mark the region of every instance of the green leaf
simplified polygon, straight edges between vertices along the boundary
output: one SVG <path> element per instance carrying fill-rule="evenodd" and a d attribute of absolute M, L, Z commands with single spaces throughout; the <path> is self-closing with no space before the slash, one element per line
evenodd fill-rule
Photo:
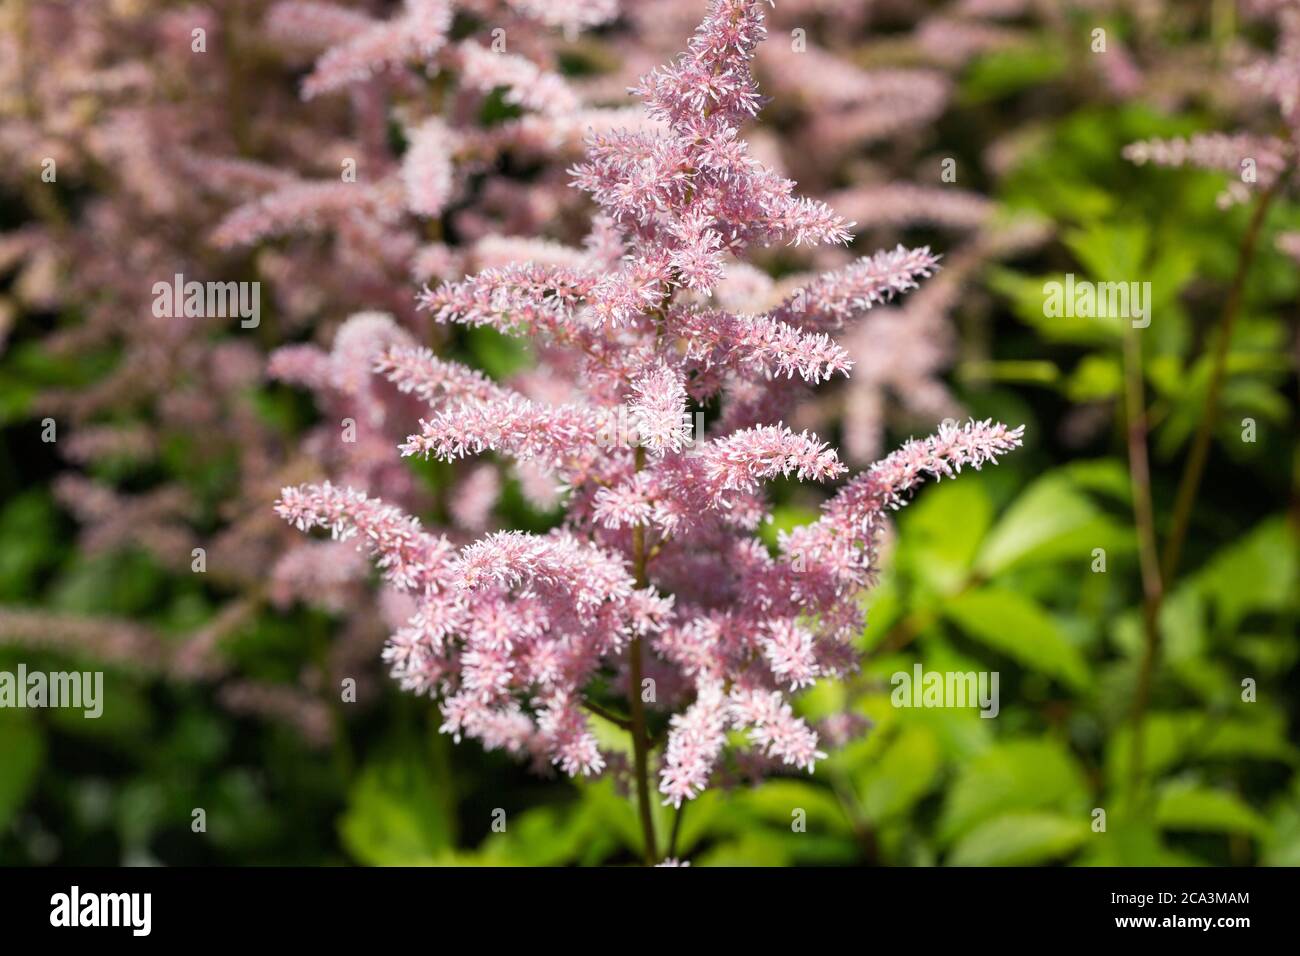
<path fill-rule="evenodd" d="M 1147 816 L 1137 819 L 1127 818 L 1118 810 L 1109 814 L 1104 832 L 1095 835 L 1088 842 L 1085 854 L 1075 862 L 1085 866 L 1184 866 L 1205 865 L 1202 861 L 1168 848 L 1162 843 L 1160 831 Z"/>
<path fill-rule="evenodd" d="M 770 548 L 775 548 L 778 542 L 778 535 L 783 532 L 788 532 L 799 526 L 815 521 L 819 517 L 819 512 L 811 508 L 792 505 L 780 505 L 773 509 L 770 521 L 760 526 L 759 533 L 764 543 Z"/>
<path fill-rule="evenodd" d="M 0 831 L 4 830 L 17 810 L 22 807 L 35 783 L 44 760 L 44 743 L 39 728 L 27 716 L 13 713 L 0 713 Z"/>
<path fill-rule="evenodd" d="M 985 587 L 965 592 L 947 602 L 943 612 L 971 638 L 1012 658 L 1026 667 L 1059 679 L 1077 689 L 1087 688 L 1090 676 L 1082 654 L 1070 641 L 1062 630 L 1040 605 L 1018 593 L 993 587 Z"/>
<path fill-rule="evenodd" d="M 1284 517 L 1278 516 L 1266 520 L 1244 538 L 1219 552 L 1196 577 L 1198 584 L 1215 605 L 1224 628 L 1233 632 L 1247 614 L 1258 611 L 1282 611 L 1297 600 L 1294 588 L 1300 557 L 1295 536 Z"/>
<path fill-rule="evenodd" d="M 941 483 L 928 491 L 900 520 L 899 562 L 914 576 L 941 594 L 951 593 L 959 589 L 966 580 L 979 545 L 992 520 L 992 504 L 982 483 L 976 480 Z"/>
<path fill-rule="evenodd" d="M 844 834 L 850 829 L 838 802 L 827 789 L 803 781 L 775 779 L 746 792 L 735 799 L 734 805 L 756 818 L 774 823 L 788 829 L 798 809 L 805 813 L 808 832 L 837 832 Z"/>
<path fill-rule="evenodd" d="M 1021 90 L 1041 88 L 1066 72 L 1067 60 L 1064 51 L 1057 46 L 1036 43 L 1016 46 L 992 52 L 976 60 L 967 72 L 961 83 L 961 98 L 965 103 L 972 104 L 1006 97 Z"/>
<path fill-rule="evenodd" d="M 1048 314 L 1048 298 L 1055 288 L 1052 283 L 1065 284 L 1065 275 L 1027 276 L 1004 269 L 996 269 L 989 272 L 989 287 L 1010 299 L 1015 317 L 1035 330 L 1044 341 L 1091 346 L 1111 346 L 1119 339 L 1123 326 L 1118 318 L 1097 318 Z"/>
<path fill-rule="evenodd" d="M 1112 458 L 1082 459 L 1073 461 L 1058 470 L 1060 474 L 1067 478 L 1078 489 L 1107 497 L 1128 506 L 1131 500 L 1130 474 L 1122 461 Z"/>
<path fill-rule="evenodd" d="M 53 506 L 46 492 L 33 490 L 12 497 L 0 513 L 0 598 L 17 602 L 31 601 L 36 577 L 43 569 L 53 564 L 57 559 L 56 543 L 58 539 L 57 517 Z"/>
<path fill-rule="evenodd" d="M 903 728 L 878 760 L 868 765 L 858 782 L 862 806 L 867 818 L 877 823 L 907 812 L 936 785 L 942 765 L 939 743 L 934 732 L 927 727 L 914 725 Z"/>
<path fill-rule="evenodd" d="M 1276 803 L 1270 823 L 1271 836 L 1262 859 L 1263 865 L 1300 867 L 1300 774 L 1292 778 L 1291 784 Z"/>
<path fill-rule="evenodd" d="M 592 806 L 579 805 L 576 809 L 540 806 L 512 816 L 504 833 L 493 833 L 479 849 L 486 861 L 505 860 L 515 865 L 536 866 L 553 866 L 571 863 L 581 855 L 583 846 L 589 836 L 594 837 L 594 823 L 599 816 Z"/>
<path fill-rule="evenodd" d="M 1173 783 L 1163 789 L 1156 805 L 1155 820 L 1160 827 L 1171 830 L 1236 833 L 1266 838 L 1270 832 L 1269 824 L 1264 818 L 1234 795 L 1224 791 L 1208 789 L 1185 783 Z"/>
<path fill-rule="evenodd" d="M 1297 761 L 1296 748 L 1286 739 L 1286 723 L 1283 715 L 1262 710 L 1263 704 L 1242 704 L 1238 707 L 1252 709 L 1251 719 L 1190 710 L 1150 713 L 1144 722 L 1143 751 L 1144 776 L 1152 777 L 1185 763 L 1225 759 L 1273 760 L 1293 764 Z M 1132 729 L 1128 724 L 1115 731 L 1108 740 L 1105 761 L 1107 780 L 1122 781 L 1128 778 Z"/>
<path fill-rule="evenodd" d="M 959 841 L 947 859 L 949 866 L 1021 866 L 1045 863 L 1065 857 L 1077 850 L 1089 836 L 1090 828 L 1085 819 L 1045 813 L 1015 813 L 997 817 L 977 827 Z"/>
<path fill-rule="evenodd" d="M 1087 788 L 1083 772 L 1074 758 L 1061 744 L 1049 739 L 1022 739 L 998 744 L 967 763 L 948 793 L 938 831 L 941 840 L 946 844 L 983 822 L 1009 810 L 1050 810 L 1081 813 L 1086 809 Z"/>
<path fill-rule="evenodd" d="M 1024 564 L 1075 558 L 1083 562 L 1095 547 L 1124 550 L 1132 545 L 1132 533 L 1109 519 L 1062 474 L 1051 473 L 1042 477 L 1024 491 L 1006 511 L 985 540 L 975 565 L 980 574 L 990 577 Z"/>
<path fill-rule="evenodd" d="M 146 736 L 154 714 L 144 693 L 134 680 L 119 674 L 108 672 L 103 674 L 100 695 L 101 715 L 97 718 L 87 718 L 84 709 L 62 707 L 50 711 L 51 723 L 63 732 L 93 738 L 114 738 L 127 741 L 138 740 Z"/>
<path fill-rule="evenodd" d="M 1113 398 L 1119 394 L 1122 387 L 1122 370 L 1119 362 L 1114 356 L 1095 354 L 1091 354 L 1083 358 L 1068 379 L 1066 386 L 1066 395 L 1072 402 L 1083 403 L 1100 401 Z"/>
<path fill-rule="evenodd" d="M 441 852 L 452 845 L 452 823 L 437 797 L 440 785 L 418 753 L 395 753 L 374 759 L 364 768 L 349 795 L 348 806 L 339 824 L 341 840 L 352 855 L 364 864 L 384 866 L 426 865 L 435 862 Z"/>
<path fill-rule="evenodd" d="M 1093 222 L 1082 228 L 1068 231 L 1064 237 L 1064 243 L 1074 254 L 1092 279 L 1103 282 L 1121 282 L 1136 281 L 1135 273 L 1142 269 L 1149 243 L 1149 231 L 1142 223 L 1109 223 Z"/>
<path fill-rule="evenodd" d="M 467 348 L 477 366 L 496 379 L 506 378 L 529 364 L 531 353 L 526 343 L 517 338 L 510 337 L 488 326 L 469 328 L 464 331 Z"/>
<path fill-rule="evenodd" d="M 790 861 L 789 847 L 766 831 L 756 831 L 742 835 L 737 839 L 717 844 L 693 861 L 693 865 L 728 867 L 780 867 L 788 865 Z"/>
<path fill-rule="evenodd" d="M 587 719 L 593 735 L 599 743 L 600 749 L 604 752 L 621 754 L 628 759 L 634 759 L 634 750 L 631 734 L 626 730 L 605 718 L 593 713 L 587 713 Z"/>
<path fill-rule="evenodd" d="M 983 384 L 991 382 L 1047 386 L 1055 384 L 1061 378 L 1061 371 L 1055 363 L 1045 360 L 969 360 L 961 363 L 957 370 L 957 375 L 962 384 Z"/>

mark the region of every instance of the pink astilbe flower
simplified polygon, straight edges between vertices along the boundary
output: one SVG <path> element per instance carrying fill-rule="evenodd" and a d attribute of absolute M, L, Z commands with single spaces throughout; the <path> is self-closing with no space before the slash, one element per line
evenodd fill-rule
<path fill-rule="evenodd" d="M 692 799 L 707 787 L 712 772 L 725 744 L 730 719 L 722 684 L 714 679 L 700 682 L 696 700 L 685 712 L 670 718 L 670 734 L 660 774 L 660 790 L 667 802 L 679 807 L 684 800 Z"/>
<path fill-rule="evenodd" d="M 442 213 L 452 194 L 452 166 L 451 155 L 455 136 L 439 118 L 431 118 L 411 132 L 408 148 L 403 157 L 401 173 L 407 199 L 407 208 L 420 216 L 436 216 Z"/>
<path fill-rule="evenodd" d="M 253 244 L 262 239 L 291 231 L 309 231 L 348 216 L 369 214 L 392 219 L 399 209 L 397 193 L 389 184 L 372 187 L 354 183 L 332 182 L 303 182 L 283 186 L 231 212 L 212 232 L 212 242 L 220 247 L 233 247 Z"/>
<path fill-rule="evenodd" d="M 813 279 L 794 295 L 733 311 L 732 271 L 755 300 L 774 291 L 736 261 L 756 245 L 842 244 L 849 225 L 825 204 L 794 195 L 794 184 L 754 157 L 739 132 L 762 103 L 749 61 L 765 33 L 764 6 L 754 0 L 713 0 L 683 56 L 643 77 L 636 90 L 654 123 L 594 132 L 573 181 L 601 207 L 584 250 L 515 245 L 524 260 L 505 265 L 487 255 L 478 275 L 423 290 L 418 303 L 438 321 L 526 334 L 539 358 L 538 368 L 500 385 L 404 343 L 392 343 L 369 363 L 401 391 L 428 401 L 433 411 L 401 446 L 402 454 L 448 460 L 492 451 L 561 482 L 564 519 L 548 534 L 497 531 L 455 552 L 412 519 L 359 493 L 329 487 L 285 490 L 277 510 L 296 525 L 357 534 L 390 581 L 414 594 L 417 610 L 390 640 L 384 656 L 402 685 L 439 699 L 446 732 L 556 766 L 571 775 L 600 773 L 615 761 L 601 749 L 588 709 L 633 730 L 638 804 L 649 806 L 652 762 L 664 802 L 680 806 L 710 785 L 733 757 L 770 771 L 811 771 L 825 755 L 817 731 L 796 712 L 795 693 L 855 668 L 853 641 L 864 625 L 861 597 L 874 575 L 875 546 L 886 516 L 922 481 L 980 467 L 1020 444 L 1021 432 L 986 422 L 951 428 L 907 445 L 838 489 L 814 523 L 782 535 L 773 554 L 754 535 L 770 514 L 764 483 L 780 479 L 829 483 L 848 473 L 835 450 L 811 432 L 788 428 L 777 413 L 792 387 L 851 372 L 846 351 L 831 338 L 934 273 L 938 260 L 928 249 L 894 249 L 858 259 Z M 720 410 L 702 434 L 692 432 L 690 419 L 715 403 Z M 668 732 L 661 754 L 649 752 L 661 730 Z"/>
<path fill-rule="evenodd" d="M 1278 174 L 1286 165 L 1287 146 L 1280 139 L 1245 133 L 1230 134 L 1204 133 L 1185 138 L 1139 141 L 1124 148 L 1123 155 L 1138 166 L 1149 162 L 1158 166 L 1177 167 L 1188 165 L 1235 174 L 1243 172 L 1243 163 L 1250 162 L 1254 164 L 1259 182 L 1266 187 L 1274 182 Z"/>
<path fill-rule="evenodd" d="M 418 57 L 428 58 L 445 43 L 452 19 L 452 5 L 450 0 L 406 0 L 403 10 L 393 20 L 372 23 L 359 33 L 350 37 L 341 45 L 332 47 L 320 60 L 303 85 L 303 97 L 309 99 L 371 77 L 380 71 Z M 322 32 L 341 22 L 335 12 Z"/>
<path fill-rule="evenodd" d="M 821 275 L 775 311 L 774 316 L 796 325 L 825 331 L 839 329 L 851 318 L 876 305 L 889 301 L 899 294 L 917 288 L 917 277 L 928 277 L 937 269 L 938 260 L 927 247 L 910 250 L 900 246 L 891 251 L 883 251 L 862 259 L 845 268 Z"/>
<path fill-rule="evenodd" d="M 845 470 L 834 450 L 808 433 L 797 434 L 782 426 L 758 426 L 716 439 L 704 446 L 699 456 L 707 485 L 722 490 L 757 490 L 760 481 L 780 476 L 789 477 L 792 473 L 800 480 L 824 481 L 840 476 Z"/>
<path fill-rule="evenodd" d="M 831 199 L 835 206 L 853 216 L 864 229 L 885 226 L 899 227 L 925 225 L 969 229 L 981 226 L 991 218 L 995 206 L 994 202 L 977 194 L 952 187 L 924 187 L 901 182 L 855 188 L 836 193 Z"/>
<path fill-rule="evenodd" d="M 706 367 L 721 366 L 777 377 L 800 378 L 814 384 L 848 372 L 852 363 L 846 351 L 823 332 L 807 332 L 772 315 L 747 315 L 699 309 L 681 309 L 673 313 L 675 329 L 682 336 L 688 356 Z"/>
<path fill-rule="evenodd" d="M 1296 144 L 1300 126 L 1300 7 L 1287 3 L 1260 5 L 1252 12 L 1275 20 L 1279 36 L 1275 52 L 1249 63 L 1235 72 L 1237 81 L 1253 95 L 1247 101 L 1263 100 L 1272 103 L 1282 120 L 1282 129 L 1265 133 L 1243 130 L 1231 133 L 1199 133 L 1186 138 L 1142 141 L 1128 145 L 1122 154 L 1134 163 L 1177 167 L 1187 165 L 1227 172 L 1232 177 L 1217 203 L 1225 208 L 1248 200 L 1254 194 L 1276 189 L 1280 177 L 1293 171 L 1296 160 Z"/>
<path fill-rule="evenodd" d="M 631 385 L 635 396 L 631 404 L 632 418 L 642 445 L 650 451 L 661 455 L 666 451 L 678 452 L 691 438 L 691 425 L 687 410 L 687 393 L 682 375 L 665 363 L 659 363 Z"/>
<path fill-rule="evenodd" d="M 492 511 L 500 496 L 502 482 L 499 470 L 491 465 L 484 463 L 474 467 L 455 487 L 448 508 L 457 527 L 467 531 L 480 532 L 488 525 Z"/>
<path fill-rule="evenodd" d="M 460 587 L 473 591 L 494 582 L 512 587 L 541 588 L 564 591 L 579 612 L 590 611 L 610 599 L 625 599 L 632 593 L 633 579 L 620 562 L 564 533 L 542 537 L 504 530 L 481 540 L 463 550 L 451 570 L 452 577 Z"/>
<path fill-rule="evenodd" d="M 570 321 L 573 308 L 596 283 L 596 277 L 574 269 L 527 264 L 485 270 L 462 282 L 447 284 L 435 290 L 425 289 L 416 300 L 440 322 L 456 322 L 473 326 L 493 326 L 505 332 L 517 331 L 531 327 L 539 331 L 561 327 Z"/>
<path fill-rule="evenodd" d="M 577 98 L 558 74 L 545 72 L 529 59 L 508 53 L 491 51 L 475 43 L 465 42 L 459 48 L 462 82 L 468 86 L 487 93 L 496 88 L 505 88 L 504 102 L 546 114 L 566 115 L 576 110 L 579 105 Z"/>
<path fill-rule="evenodd" d="M 571 35 L 581 29 L 602 25 L 614 19 L 618 15 L 619 0 L 507 0 L 509 6 L 529 17 L 551 26 L 560 28 Z"/>
<path fill-rule="evenodd" d="M 439 359 L 427 348 L 408 346 L 394 346 L 384 351 L 374 361 L 372 370 L 383 375 L 403 393 L 413 394 L 426 402 L 435 405 L 449 399 L 504 399 L 509 394 L 480 372 L 460 364 Z"/>
<path fill-rule="evenodd" d="M 411 435 L 401 447 L 403 456 L 422 455 L 451 460 L 486 451 L 496 451 L 521 460 L 535 460 L 544 467 L 557 471 L 577 457 L 587 458 L 593 453 L 598 428 L 591 411 L 579 406 L 545 406 L 515 395 L 477 403 L 464 403 L 439 413 L 428 421 L 421 421 L 422 434 Z"/>
<path fill-rule="evenodd" d="M 306 0 L 281 0 L 271 10 L 266 19 L 266 29 L 271 38 L 278 42 L 318 50 L 345 42 L 373 25 L 374 21 L 366 14 L 329 3 Z"/>
<path fill-rule="evenodd" d="M 826 513 L 832 524 L 864 534 L 870 531 L 882 511 L 898 509 L 906 500 L 905 496 L 928 477 L 940 480 L 944 477 L 955 477 L 965 466 L 977 470 L 1020 445 L 1023 434 L 1023 426 L 1011 430 L 1002 425 L 987 421 L 942 426 L 936 435 L 908 442 L 846 485 L 827 506 Z"/>
<path fill-rule="evenodd" d="M 0 164 L 16 222 L 0 239 L 0 350 L 12 331 L 65 363 L 83 367 L 95 378 L 41 390 L 30 409 L 59 419 L 59 451 L 74 465 L 95 466 L 95 487 L 59 483 L 89 551 L 142 547 L 187 575 L 194 545 L 205 546 L 214 612 L 240 609 L 239 593 L 326 605 L 343 618 L 328 666 L 345 651 L 362 660 L 394 626 L 376 608 L 394 589 L 368 594 L 369 562 L 339 560 L 340 549 L 305 549 L 264 507 L 278 487 L 328 478 L 423 515 L 436 500 L 456 542 L 490 528 L 491 472 L 457 467 L 448 478 L 458 493 L 435 499 L 391 450 L 425 409 L 369 370 L 375 353 L 395 344 L 442 343 L 405 288 L 416 265 L 438 264 L 418 279 L 455 279 L 476 268 L 475 241 L 494 232 L 581 242 L 580 196 L 564 182 L 587 128 L 606 129 L 624 113 L 594 106 L 560 74 L 560 33 L 610 21 L 617 11 L 609 0 L 529 3 L 524 0 L 256 1 L 245 4 L 55 2 L 21 3 L 22 16 L 0 18 Z M 153 281 L 180 275 L 199 282 L 260 280 L 266 326 L 252 334 L 223 313 L 161 317 L 151 307 Z M 463 43 L 486 49 L 497 26 L 509 30 L 511 76 L 524 79 L 523 117 L 485 126 L 482 107 L 491 96 L 516 92 L 461 78 Z M 312 393 L 320 419 L 293 443 L 263 412 L 263 372 Z M 30 172 L 43 156 L 57 161 L 58 188 L 29 189 Z M 525 492 L 536 501 L 559 482 L 532 474 Z M 206 30 L 209 56 L 194 56 L 192 30 Z M 158 465 L 141 471 L 101 465 L 151 459 Z M 192 447 L 189 464 L 159 452 Z M 278 339 L 292 344 L 267 360 L 266 347 Z M 365 308 L 372 319 L 341 321 Z"/>
<path fill-rule="evenodd" d="M 328 529 L 334 539 L 344 541 L 359 536 L 363 546 L 375 559 L 385 578 L 401 589 L 414 590 L 433 580 L 433 573 L 448 560 L 451 549 L 445 538 L 432 536 L 424 531 L 418 519 L 404 514 L 400 510 L 352 489 L 340 489 L 326 482 L 319 486 L 285 487 L 276 506 L 276 513 L 303 532 L 319 527 Z"/>
<path fill-rule="evenodd" d="M 818 737 L 802 718 L 795 717 L 791 706 L 778 691 L 744 690 L 737 688 L 732 691 L 729 707 L 733 724 L 747 730 L 749 738 L 766 756 L 780 760 L 786 764 L 812 771 L 816 761 L 827 756 L 817 749 Z"/>
<path fill-rule="evenodd" d="M 813 643 L 813 634 L 793 620 L 778 620 L 768 624 L 768 634 L 759 639 L 772 673 L 780 681 L 787 682 L 791 691 L 814 684 L 820 672 Z"/>

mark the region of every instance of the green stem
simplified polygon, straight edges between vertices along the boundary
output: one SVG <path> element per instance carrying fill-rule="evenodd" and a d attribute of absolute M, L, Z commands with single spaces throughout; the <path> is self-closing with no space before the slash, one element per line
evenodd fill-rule
<path fill-rule="evenodd" d="M 1261 195 L 1255 207 L 1238 259 L 1236 270 L 1225 307 L 1220 333 L 1215 346 L 1211 376 L 1201 417 L 1177 492 L 1170 534 L 1165 547 L 1161 564 L 1162 579 L 1167 584 L 1172 582 L 1177 571 L 1187 533 L 1193 506 L 1207 460 L 1225 376 L 1229 345 L 1241 306 L 1247 276 L 1253 261 L 1265 218 L 1280 185 L 1287 177 L 1288 169 Z"/>
<path fill-rule="evenodd" d="M 1224 311 L 1213 358 L 1204 406 L 1176 495 L 1170 531 L 1158 568 L 1154 567 L 1155 531 L 1150 509 L 1149 470 L 1146 463 L 1146 422 L 1142 403 L 1140 354 L 1131 329 L 1125 339 L 1126 375 L 1126 401 L 1128 406 L 1130 467 L 1134 488 L 1134 506 L 1138 524 L 1144 589 L 1143 620 L 1146 637 L 1134 701 L 1130 775 L 1134 800 L 1139 800 L 1143 771 L 1143 723 L 1150 696 L 1159 649 L 1158 614 L 1165 594 L 1175 579 L 1190 524 L 1192 511 L 1208 457 L 1226 373 L 1227 360 L 1232 334 L 1242 305 L 1247 277 L 1254 259 L 1266 216 L 1281 184 L 1289 177 L 1290 165 L 1258 198 L 1244 237 Z"/>
<path fill-rule="evenodd" d="M 648 763 L 649 749 L 645 708 L 641 695 L 642 671 L 641 638 L 634 638 L 629 642 L 628 653 L 629 679 L 628 697 L 635 770 L 638 809 L 644 840 L 644 854 L 647 865 L 653 866 L 659 861 L 650 797 Z M 637 588 L 647 588 L 645 532 L 643 525 L 633 527 L 633 560 Z M 644 465 L 645 454 L 643 446 L 636 449 L 636 470 L 640 471 Z"/>
<path fill-rule="evenodd" d="M 686 811 L 687 802 L 683 801 L 676 809 L 670 835 L 669 843 L 667 853 L 667 858 L 676 858 L 678 850 L 679 837 L 682 821 Z"/>
<path fill-rule="evenodd" d="M 1145 408 L 1141 352 L 1136 330 L 1130 326 L 1124 337 L 1125 409 L 1128 456 L 1135 522 L 1138 534 L 1139 562 L 1143 585 L 1143 601 L 1142 610 L 1144 643 L 1132 715 L 1133 736 L 1130 752 L 1130 779 L 1134 801 L 1139 797 L 1143 770 L 1144 716 L 1149 703 L 1151 683 L 1159 647 L 1158 611 L 1163 597 L 1163 582 L 1159 565 L 1152 499 L 1147 441 L 1148 429 Z"/>
<path fill-rule="evenodd" d="M 634 638 L 629 644 L 628 654 L 629 666 L 629 702 L 631 713 L 631 734 L 633 742 L 638 809 L 644 840 L 645 858 L 647 865 L 653 866 L 658 860 L 648 781 L 648 743 L 646 731 L 645 708 L 640 696 L 642 673 L 640 638 Z"/>
<path fill-rule="evenodd" d="M 595 703 L 590 701 L 584 701 L 583 705 L 587 710 L 596 715 L 625 730 L 630 730 L 631 726 L 630 721 Z"/>

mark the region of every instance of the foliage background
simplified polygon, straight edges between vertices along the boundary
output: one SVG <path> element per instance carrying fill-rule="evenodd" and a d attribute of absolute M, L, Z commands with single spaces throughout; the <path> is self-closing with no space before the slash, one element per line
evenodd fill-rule
<path fill-rule="evenodd" d="M 1021 124 L 1030 134 L 1013 171 L 995 183 L 969 182 L 1004 208 L 1049 218 L 1059 239 L 1029 257 L 985 269 L 955 312 L 963 346 L 950 383 L 972 414 L 1026 425 L 1027 447 L 997 468 L 927 488 L 900 517 L 887 572 L 873 598 L 860 678 L 805 701 L 810 718 L 850 705 L 875 723 L 870 733 L 804 776 L 733 792 L 708 791 L 685 812 L 678 851 L 695 865 L 947 864 L 1300 865 L 1300 636 L 1298 632 L 1300 469 L 1295 428 L 1297 265 L 1265 240 L 1246 287 L 1245 307 L 1231 346 L 1227 387 L 1180 577 L 1168 587 L 1139 780 L 1131 770 L 1132 712 L 1142 650 L 1141 597 L 1122 414 L 1122 330 L 1117 322 L 1044 318 L 1041 285 L 1068 272 L 1098 280 L 1150 279 L 1155 291 L 1152 327 L 1140 333 L 1150 418 L 1156 527 L 1165 531 L 1184 455 L 1204 403 L 1213 334 L 1250 211 L 1215 208 L 1221 175 L 1132 167 L 1119 154 L 1132 140 L 1222 127 L 1208 111 L 1167 115 L 1141 102 L 1113 102 L 1079 80 L 1070 67 L 1093 21 L 1077 17 L 1022 46 L 979 56 L 959 71 L 956 100 L 928 135 L 971 171 L 992 139 Z M 144 666 L 106 674 L 110 704 L 97 722 L 63 711 L 0 711 L 0 863 L 602 864 L 634 861 L 639 834 L 631 801 L 612 784 L 541 780 L 505 758 L 440 736 L 436 709 L 383 681 L 367 706 L 342 716 L 343 734 L 323 753 L 286 726 L 231 715 L 206 687 L 157 681 Z M 203 624 L 220 602 L 200 576 L 172 574 L 135 551 L 90 557 L 77 550 L 74 524 L 48 489 L 60 466 L 30 406 L 38 389 L 93 380 L 93 360 L 52 358 L 39 347 L 43 331 L 78 317 L 31 312 L 18 315 L 0 364 L 0 603 L 139 620 L 172 635 Z M 322 612 L 264 610 L 231 635 L 229 651 L 248 673 L 287 684 L 335 633 Z M 920 661 L 927 670 L 998 670 L 1002 713 L 892 708 L 889 676 Z M 467 357 L 495 375 L 521 358 L 512 344 L 479 334 L 461 343 Z M 0 670 L 96 666 L 66 655 L 0 645 Z M 162 458 L 168 479 L 220 491 L 219 462 L 196 474 L 181 454 Z M 777 527 L 809 520 L 817 500 L 780 485 Z M 498 513 L 505 525 L 543 529 L 555 516 L 533 514 L 513 495 Z M 1300 227 L 1300 206 L 1285 197 L 1270 211 L 1265 236 Z M 282 390 L 263 387 L 267 416 L 302 428 Z M 1084 442 L 1069 440 L 1068 423 L 1086 407 L 1100 424 Z M 6 227 L 22 221 L 22 204 L 10 196 L 0 208 Z M 207 833 L 190 831 L 194 807 L 206 809 Z M 792 808 L 807 811 L 807 832 L 791 831 Z M 1241 420 L 1256 419 L 1257 441 L 1243 442 Z M 1257 682 L 1257 700 L 1242 701 L 1242 679 Z M 1106 832 L 1093 830 L 1094 808 L 1106 810 Z M 506 811 L 506 832 L 491 830 L 496 808 Z M 1095 548 L 1106 549 L 1105 573 L 1094 572 Z M 1170 48 L 1205 37 L 1165 35 Z M 915 229 L 903 241 L 943 241 Z"/>

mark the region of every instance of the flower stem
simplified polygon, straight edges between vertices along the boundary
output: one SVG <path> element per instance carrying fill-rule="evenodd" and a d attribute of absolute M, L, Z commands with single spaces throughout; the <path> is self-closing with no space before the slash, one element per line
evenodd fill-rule
<path fill-rule="evenodd" d="M 1279 188 L 1291 171 L 1289 166 L 1258 198 L 1242 244 L 1217 339 L 1204 406 L 1177 492 L 1170 529 L 1158 568 L 1153 566 L 1154 524 L 1151 516 L 1149 470 L 1147 464 L 1145 413 L 1142 406 L 1140 360 L 1135 337 L 1130 329 L 1125 340 L 1130 469 L 1134 488 L 1134 506 L 1139 530 L 1144 591 L 1143 619 L 1146 638 L 1134 699 L 1133 738 L 1130 755 L 1133 798 L 1138 800 L 1143 770 L 1143 720 L 1149 701 L 1159 647 L 1158 616 L 1163 597 L 1175 578 L 1189 527 L 1192 510 L 1207 461 L 1224 381 L 1230 342 L 1243 299 L 1246 281 L 1257 249 L 1266 216 Z"/>
<path fill-rule="evenodd" d="M 1152 498 L 1147 441 L 1148 428 L 1145 407 L 1141 353 L 1136 329 L 1130 327 L 1124 331 L 1125 414 L 1129 469 L 1135 522 L 1138 534 L 1139 560 L 1143 586 L 1142 612 L 1144 643 L 1132 715 L 1132 741 L 1130 751 L 1130 771 L 1131 791 L 1135 802 L 1139 796 L 1143 767 L 1144 717 L 1149 702 L 1151 681 L 1159 648 L 1158 612 L 1163 596 L 1163 581 L 1159 564 Z"/>
<path fill-rule="evenodd" d="M 1287 177 L 1287 169 L 1261 195 L 1254 209 L 1239 255 L 1236 270 L 1225 307 L 1203 410 L 1176 496 L 1170 533 L 1162 556 L 1161 571 L 1164 582 L 1171 582 L 1177 570 L 1190 521 L 1192 509 L 1208 456 L 1225 376 L 1229 345 L 1243 299 L 1246 280 L 1255 255 L 1265 218 L 1280 185 Z"/>
<path fill-rule="evenodd" d="M 629 680 L 628 699 L 634 757 L 638 810 L 644 838 L 644 854 L 647 865 L 654 865 L 659 861 L 650 799 L 648 766 L 649 746 L 644 703 L 641 696 L 642 670 L 641 638 L 634 638 L 629 642 L 628 653 Z M 633 562 L 637 588 L 647 588 L 645 530 L 642 525 L 633 527 Z M 636 470 L 640 471 L 644 464 L 644 447 L 638 446 L 636 450 Z"/>
<path fill-rule="evenodd" d="M 676 809 L 671 830 L 666 857 L 676 859 L 678 851 L 679 837 L 682 823 L 686 810 L 687 802 L 682 802 Z"/>
<path fill-rule="evenodd" d="M 582 705 L 590 712 L 612 723 L 618 727 L 625 730 L 630 730 L 631 726 L 630 722 L 626 719 L 593 702 L 584 700 Z"/>
<path fill-rule="evenodd" d="M 648 774 L 648 743 L 645 726 L 645 709 L 640 699 L 641 669 L 641 640 L 635 637 L 629 644 L 629 702 L 631 710 L 631 734 L 633 742 L 638 809 L 644 838 L 646 863 L 653 866 L 658 860 L 655 833 L 650 800 Z"/>

